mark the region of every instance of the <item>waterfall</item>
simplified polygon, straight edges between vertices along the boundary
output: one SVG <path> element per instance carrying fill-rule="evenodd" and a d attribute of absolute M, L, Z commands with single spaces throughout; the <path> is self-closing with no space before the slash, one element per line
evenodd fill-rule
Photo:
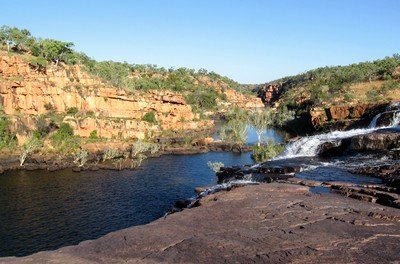
<path fill-rule="evenodd" d="M 375 116 L 374 117 L 368 127 L 369 128 L 376 128 L 377 123 L 378 119 L 382 116 L 383 113 L 380 113 Z"/>
<path fill-rule="evenodd" d="M 400 110 L 396 110 L 398 111 L 393 112 L 393 116 L 391 122 L 388 126 L 377 127 L 377 121 L 382 114 L 382 113 L 375 116 L 368 127 L 368 128 L 359 129 L 355 129 L 347 131 L 333 131 L 328 133 L 306 137 L 300 139 L 287 145 L 286 149 L 282 155 L 276 158 L 277 159 L 291 158 L 298 157 L 307 157 L 317 156 L 319 148 L 323 143 L 332 142 L 351 137 L 370 133 L 380 129 L 393 128 L 398 126 L 400 122 Z M 400 103 L 396 103 L 389 106 L 388 109 L 393 110 L 393 108 L 398 109 Z"/>

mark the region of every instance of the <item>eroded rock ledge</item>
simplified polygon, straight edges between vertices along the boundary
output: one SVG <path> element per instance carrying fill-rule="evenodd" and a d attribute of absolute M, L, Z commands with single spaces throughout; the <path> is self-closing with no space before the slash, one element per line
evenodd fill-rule
<path fill-rule="evenodd" d="M 311 194 L 307 187 L 289 184 L 271 183 L 243 187 L 209 196 L 202 201 L 202 206 L 171 215 L 164 219 L 160 219 L 147 225 L 134 227 L 118 231 L 92 241 L 87 241 L 75 246 L 62 248 L 56 251 L 39 253 L 23 258 L 0 258 L 1 263 L 153 263 L 159 262 L 168 263 L 252 263 L 285 263 L 289 262 L 300 263 L 346 263 L 350 262 L 367 263 L 383 263 L 400 261 L 400 254 L 398 247 L 400 240 L 400 210 L 360 201 L 333 194 Z"/>

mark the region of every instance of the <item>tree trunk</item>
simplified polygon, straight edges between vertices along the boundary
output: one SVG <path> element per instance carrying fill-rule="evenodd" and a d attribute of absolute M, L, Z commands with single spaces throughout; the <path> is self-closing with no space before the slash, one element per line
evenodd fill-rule
<path fill-rule="evenodd" d="M 262 132 L 264 131 L 256 131 L 258 138 L 257 146 L 260 147 L 261 145 L 261 140 Z"/>

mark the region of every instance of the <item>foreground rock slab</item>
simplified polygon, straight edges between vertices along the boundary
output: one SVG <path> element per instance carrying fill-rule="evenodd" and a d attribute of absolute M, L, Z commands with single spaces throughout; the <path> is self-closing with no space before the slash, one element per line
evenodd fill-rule
<path fill-rule="evenodd" d="M 208 196 L 202 200 L 202 206 L 171 215 L 164 219 L 160 219 L 147 225 L 134 227 L 111 233 L 96 240 L 83 242 L 77 246 L 64 247 L 56 251 L 39 253 L 23 258 L 0 258 L 0 263 L 176 263 L 280 263 L 317 263 L 384 263 L 400 261 L 400 210 L 360 201 L 334 194 L 311 194 L 308 187 L 291 184 L 272 183 L 248 186 Z"/>

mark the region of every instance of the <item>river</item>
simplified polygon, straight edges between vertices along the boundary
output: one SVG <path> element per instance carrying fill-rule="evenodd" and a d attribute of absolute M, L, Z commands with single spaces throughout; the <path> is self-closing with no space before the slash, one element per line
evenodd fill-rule
<path fill-rule="evenodd" d="M 218 183 L 215 174 L 207 165 L 207 161 L 217 161 L 222 162 L 227 166 L 253 164 L 250 153 L 239 155 L 226 152 L 216 153 L 210 153 L 190 155 L 166 155 L 156 158 L 146 159 L 138 170 L 110 171 L 105 170 L 76 173 L 69 169 L 53 172 L 43 170 L 31 171 L 18 171 L 8 172 L 0 176 L 0 256 L 22 256 L 34 253 L 39 251 L 56 249 L 63 246 L 77 244 L 82 241 L 97 238 L 110 232 L 136 225 L 145 224 L 163 216 L 173 205 L 175 201 L 188 198 L 194 196 L 194 188 L 200 186 L 210 186 Z M 283 134 L 275 130 L 267 130 L 265 136 L 273 138 L 279 142 L 283 140 Z M 256 142 L 256 135 L 254 129 L 248 128 L 248 144 Z"/>

